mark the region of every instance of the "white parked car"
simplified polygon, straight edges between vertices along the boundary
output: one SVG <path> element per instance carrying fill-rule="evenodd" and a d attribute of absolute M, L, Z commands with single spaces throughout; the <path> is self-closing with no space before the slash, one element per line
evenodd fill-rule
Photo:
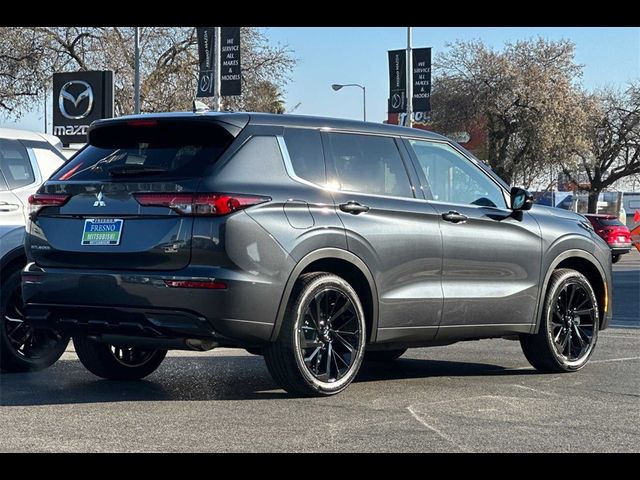
<path fill-rule="evenodd" d="M 52 173 L 65 163 L 67 159 L 62 152 L 62 145 L 59 139 L 52 135 L 20 130 L 0 128 L 0 225 L 24 225 L 27 219 L 28 209 L 28 197 L 36 191 L 42 183 L 50 177 Z"/>
<path fill-rule="evenodd" d="M 52 173 L 67 161 L 61 150 L 62 144 L 56 136 L 26 131 L 0 128 L 0 365 L 12 371 L 25 371 L 38 370 L 54 363 L 62 354 L 69 340 L 53 332 L 33 329 L 23 321 L 21 288 L 21 272 L 27 261 L 23 246 L 26 222 L 28 213 L 28 199 Z"/>

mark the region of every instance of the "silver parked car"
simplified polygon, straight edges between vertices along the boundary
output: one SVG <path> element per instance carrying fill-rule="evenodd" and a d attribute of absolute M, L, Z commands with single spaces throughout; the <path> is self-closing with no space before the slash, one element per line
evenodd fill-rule
<path fill-rule="evenodd" d="M 62 145 L 56 136 L 27 131 L 0 128 L 0 361 L 0 366 L 3 370 L 20 371 L 34 370 L 54 363 L 62 353 L 68 341 L 54 332 L 37 330 L 24 323 L 23 318 L 20 273 L 26 262 L 24 247 L 25 224 L 28 219 L 28 199 L 50 175 L 67 162 L 61 151 Z"/>
<path fill-rule="evenodd" d="M 35 192 L 46 179 L 67 161 L 62 152 L 62 145 L 59 139 L 52 135 L 20 130 L 0 128 L 0 225 L 23 225 L 27 222 L 28 197 Z"/>

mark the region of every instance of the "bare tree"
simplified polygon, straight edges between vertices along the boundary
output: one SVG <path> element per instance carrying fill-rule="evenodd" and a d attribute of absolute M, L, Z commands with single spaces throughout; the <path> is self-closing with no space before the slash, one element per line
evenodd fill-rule
<path fill-rule="evenodd" d="M 588 193 L 588 212 L 596 213 L 598 196 L 602 191 L 621 179 L 633 175 L 640 174 L 640 80 L 630 84 L 625 91 L 608 90 L 600 92 L 597 96 L 598 105 L 590 111 L 587 129 L 589 142 L 587 150 L 575 152 L 579 159 L 578 168 L 563 164 L 563 171 L 575 184 L 580 185 L 576 171 L 585 172 L 589 183 L 585 189 Z"/>
<path fill-rule="evenodd" d="M 0 29 L 0 108 L 17 117 L 32 107 L 50 83 L 52 72 L 84 70 L 114 70 L 115 110 L 117 115 L 132 113 L 134 68 L 133 43 L 134 29 L 130 27 L 34 27 L 4 28 Z M 142 112 L 186 110 L 190 109 L 195 95 L 198 66 L 196 28 L 172 27 L 146 27 L 140 29 L 141 63 L 141 108 Z M 241 27 L 242 64 L 241 77 L 244 95 L 224 98 L 226 108 L 258 111 L 265 103 L 259 92 L 272 95 L 273 91 L 281 92 L 295 63 L 289 47 L 270 45 L 263 31 L 254 27 Z M 271 90 L 265 88 L 265 84 L 271 84 Z"/>
<path fill-rule="evenodd" d="M 575 83 L 581 74 L 582 67 L 574 62 L 574 45 L 568 41 L 537 40 L 509 42 L 501 53 L 491 49 L 479 41 L 459 42 L 448 45 L 449 50 L 439 55 L 434 63 L 433 120 L 436 129 L 445 133 L 457 130 L 462 126 L 481 123 L 487 135 L 486 149 L 481 154 L 496 173 L 509 183 L 519 180 L 529 183 L 553 163 L 570 157 L 572 151 L 583 148 L 583 126 L 587 119 L 581 100 L 585 97 Z"/>

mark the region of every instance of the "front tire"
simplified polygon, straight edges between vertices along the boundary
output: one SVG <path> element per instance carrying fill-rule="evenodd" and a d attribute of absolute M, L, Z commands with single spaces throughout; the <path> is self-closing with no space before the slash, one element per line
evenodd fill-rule
<path fill-rule="evenodd" d="M 530 364 L 538 370 L 547 373 L 561 373 L 577 371 L 584 367 L 594 351 L 598 336 L 599 324 L 598 304 L 594 291 L 586 277 L 577 271 L 569 269 L 558 269 L 552 274 L 544 303 L 541 323 L 536 334 L 521 335 L 520 340 L 523 351 Z"/>
<path fill-rule="evenodd" d="M 347 388 L 357 374 L 363 360 L 366 340 L 366 328 L 363 308 L 355 290 L 341 277 L 328 273 L 309 273 L 299 278 L 292 292 L 277 341 L 263 348 L 265 361 L 274 380 L 289 393 L 307 396 L 327 396 L 336 394 Z"/>
<path fill-rule="evenodd" d="M 82 336 L 75 336 L 73 340 L 76 353 L 83 366 L 93 374 L 100 377 L 113 380 L 136 380 L 147 376 L 156 370 L 166 356 L 167 350 L 146 350 L 134 347 L 119 347 L 99 342 L 90 338 Z"/>
<path fill-rule="evenodd" d="M 42 370 L 56 362 L 64 352 L 69 342 L 69 337 L 50 330 L 40 329 L 35 329 L 26 322 L 23 312 L 23 307 L 21 281 L 21 268 L 10 272 L 2 272 L 4 277 L 0 287 L 0 369 L 9 372 L 25 372 Z"/>

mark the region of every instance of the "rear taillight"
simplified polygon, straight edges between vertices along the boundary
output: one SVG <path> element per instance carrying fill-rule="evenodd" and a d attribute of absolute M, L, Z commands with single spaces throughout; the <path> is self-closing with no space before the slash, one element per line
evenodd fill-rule
<path fill-rule="evenodd" d="M 71 196 L 66 194 L 53 194 L 38 193 L 31 195 L 28 199 L 30 214 L 34 214 L 44 207 L 51 206 L 62 206 L 68 201 Z"/>
<path fill-rule="evenodd" d="M 170 208 L 183 215 L 214 216 L 223 216 L 251 206 L 263 203 L 272 200 L 268 197 L 262 196 L 235 194 L 211 193 L 190 194 L 180 193 L 173 194 L 160 193 L 137 193 L 133 195 L 141 206 L 162 206 Z"/>

